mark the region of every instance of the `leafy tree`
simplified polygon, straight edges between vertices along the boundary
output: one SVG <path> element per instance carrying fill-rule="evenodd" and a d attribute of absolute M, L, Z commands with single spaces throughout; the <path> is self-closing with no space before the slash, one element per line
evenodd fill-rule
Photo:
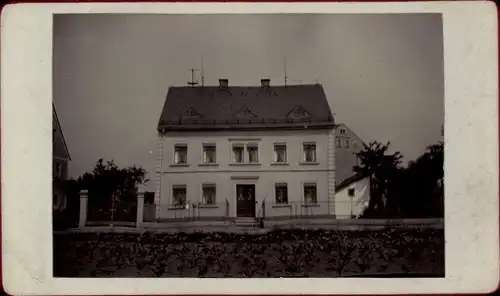
<path fill-rule="evenodd" d="M 124 168 L 120 168 L 112 161 L 105 161 L 99 158 L 93 170 L 82 175 L 75 180 L 71 179 L 64 182 L 62 187 L 69 200 L 78 200 L 80 190 L 88 190 L 89 207 L 110 208 L 112 203 L 117 202 L 135 202 L 137 197 L 137 186 L 141 184 L 145 184 L 150 180 L 146 177 L 147 172 L 140 167 L 132 166 Z"/>
<path fill-rule="evenodd" d="M 384 200 L 389 201 L 390 182 L 394 179 L 396 175 L 400 173 L 400 168 L 402 156 L 400 152 L 396 152 L 392 154 L 388 154 L 390 142 L 383 144 L 374 140 L 368 144 L 364 144 L 363 150 L 355 154 L 359 157 L 360 164 L 353 167 L 354 173 L 371 176 L 371 195 L 368 207 L 364 214 L 365 217 L 380 217 L 384 215 L 385 209 L 385 204 Z"/>
<path fill-rule="evenodd" d="M 422 155 L 414 161 L 409 164 L 406 170 L 406 177 L 403 183 L 405 188 L 402 191 L 401 195 L 402 199 L 401 202 L 405 216 L 416 217 L 443 217 L 444 213 L 444 142 L 439 142 L 438 144 L 430 145 Z"/>
<path fill-rule="evenodd" d="M 113 160 L 105 162 L 103 159 L 99 159 L 96 164 L 92 172 L 83 174 L 77 181 L 79 185 L 80 189 L 85 189 L 89 191 L 89 200 L 92 199 L 108 200 L 114 198 L 120 200 L 134 200 L 137 188 L 138 185 L 147 183 L 149 181 L 146 177 L 146 171 L 139 167 L 133 166 L 125 168 L 120 168 L 115 164 Z"/>
<path fill-rule="evenodd" d="M 137 186 L 148 182 L 146 175 L 146 171 L 140 167 L 132 166 L 123 168 L 119 168 L 113 161 L 106 161 L 99 159 L 91 172 L 85 173 L 76 180 L 69 180 L 65 182 L 65 191 L 68 197 L 77 202 L 79 194 L 80 190 L 88 190 L 89 219 L 99 220 L 134 221 L 135 217 L 137 196 Z"/>

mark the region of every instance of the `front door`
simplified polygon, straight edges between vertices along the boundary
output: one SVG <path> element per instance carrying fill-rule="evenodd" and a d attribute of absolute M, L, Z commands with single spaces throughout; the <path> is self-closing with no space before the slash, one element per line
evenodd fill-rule
<path fill-rule="evenodd" d="M 237 213 L 237 217 L 255 217 L 255 185 L 236 185 Z"/>

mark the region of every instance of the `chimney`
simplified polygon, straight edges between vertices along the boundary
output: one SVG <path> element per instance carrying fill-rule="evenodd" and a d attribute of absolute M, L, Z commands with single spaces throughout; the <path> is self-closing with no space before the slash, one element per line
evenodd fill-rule
<path fill-rule="evenodd" d="M 261 87 L 269 87 L 270 85 L 270 79 L 261 79 Z"/>
<path fill-rule="evenodd" d="M 219 87 L 222 88 L 227 88 L 228 86 L 228 79 L 219 79 Z"/>

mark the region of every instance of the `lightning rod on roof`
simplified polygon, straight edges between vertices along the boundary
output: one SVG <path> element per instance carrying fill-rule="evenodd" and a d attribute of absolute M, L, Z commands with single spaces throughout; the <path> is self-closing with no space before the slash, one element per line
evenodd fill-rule
<path fill-rule="evenodd" d="M 192 88 L 193 87 L 198 84 L 198 81 L 195 81 L 194 76 L 195 71 L 198 71 L 198 69 L 192 68 L 188 70 L 191 72 L 191 80 L 192 81 L 188 82 L 188 86 L 189 84 Z"/>

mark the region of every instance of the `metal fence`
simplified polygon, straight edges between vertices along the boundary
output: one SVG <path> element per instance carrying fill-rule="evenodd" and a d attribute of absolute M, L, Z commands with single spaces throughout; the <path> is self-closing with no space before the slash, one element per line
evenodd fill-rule
<path fill-rule="evenodd" d="M 137 201 L 124 201 L 120 200 L 110 201 L 98 201 L 89 200 L 88 206 L 87 219 L 87 223 L 91 225 L 94 224 L 107 224 L 119 222 L 132 223 L 136 223 L 137 211 Z"/>
<path fill-rule="evenodd" d="M 156 205 L 152 204 L 144 206 L 144 222 L 150 222 L 152 221 L 163 222 L 185 220 L 225 220 L 230 219 L 230 203 L 227 201 L 212 204 L 190 203 L 183 206 L 163 205 Z"/>
<path fill-rule="evenodd" d="M 262 215 L 258 218 L 269 219 L 276 219 L 280 218 L 285 219 L 305 218 L 309 217 L 328 216 L 329 214 L 329 204 L 325 202 L 310 203 L 298 202 L 291 202 L 278 204 L 271 202 L 263 202 L 261 206 L 261 211 Z"/>
<path fill-rule="evenodd" d="M 197 221 L 233 221 L 237 218 L 237 208 L 235 202 L 231 203 L 227 200 L 212 204 L 190 203 L 182 206 L 164 205 L 157 205 L 149 203 L 144 203 L 144 198 L 139 198 L 135 202 L 116 200 L 112 202 L 103 202 L 103 200 L 95 199 L 88 200 L 84 193 L 80 198 L 80 210 L 79 227 L 92 226 L 104 226 L 108 225 L 142 227 L 144 222 L 151 224 L 166 222 Z M 285 203 L 278 203 L 265 200 L 256 203 L 254 217 L 269 225 L 306 223 L 307 224 L 322 223 L 326 225 L 330 223 L 341 225 L 395 226 L 414 225 L 435 225 L 442 228 L 443 218 L 436 218 L 440 221 L 430 219 L 363 219 L 362 215 L 368 202 L 343 200 L 337 200 L 332 203 L 325 201 L 306 203 L 302 201 L 293 201 Z"/>
<path fill-rule="evenodd" d="M 256 202 L 255 213 L 255 218 L 265 220 L 323 218 L 327 217 L 331 218 L 334 216 L 338 219 L 355 219 L 360 216 L 364 208 L 359 203 L 351 202 L 335 202 L 334 204 L 324 201 L 313 203 L 306 203 L 299 201 L 284 203 L 279 203 L 264 201 Z M 226 201 L 208 205 L 197 203 L 189 203 L 183 206 L 144 204 L 144 222 L 163 222 L 185 220 L 225 220 L 236 219 L 237 215 L 234 211 L 235 204 L 225 200 Z"/>

